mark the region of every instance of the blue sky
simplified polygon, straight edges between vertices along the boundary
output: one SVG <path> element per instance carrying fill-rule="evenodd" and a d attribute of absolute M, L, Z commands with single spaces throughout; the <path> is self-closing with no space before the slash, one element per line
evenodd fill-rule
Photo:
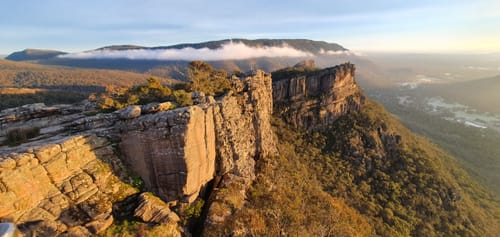
<path fill-rule="evenodd" d="M 149 46 L 156 46 L 190 42 L 197 42 L 230 38 L 305 38 L 338 43 L 350 49 L 358 51 L 451 52 L 500 52 L 500 0 L 464 1 L 460 0 L 406 1 L 384 0 L 365 1 L 339 0 L 330 1 L 306 0 L 275 1 L 269 0 L 248 0 L 244 1 L 228 0 L 197 1 L 193 0 L 162 1 L 156 0 L 2 0 L 0 4 L 0 55 L 27 48 L 57 49 L 72 52 L 82 51 L 115 44 L 131 44 Z"/>

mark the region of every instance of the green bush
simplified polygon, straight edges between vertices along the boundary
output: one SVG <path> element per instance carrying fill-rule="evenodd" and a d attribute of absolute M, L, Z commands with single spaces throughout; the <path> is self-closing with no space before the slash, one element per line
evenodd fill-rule
<path fill-rule="evenodd" d="M 190 220 L 191 220 L 199 218 L 201 215 L 205 202 L 203 199 L 199 198 L 197 200 L 190 204 L 189 204 L 183 208 L 181 212 L 182 214 L 182 221 L 185 226 Z"/>
<path fill-rule="evenodd" d="M 175 101 L 180 106 L 191 106 L 193 102 L 190 91 L 199 91 L 203 92 L 207 95 L 218 96 L 223 94 L 230 90 L 231 84 L 227 73 L 222 70 L 217 70 L 207 63 L 200 61 L 194 61 L 189 64 L 188 70 L 190 82 L 188 83 L 176 85 L 175 90 L 169 87 L 162 85 L 159 80 L 153 77 L 148 79 L 146 84 L 137 86 L 130 88 L 116 88 L 112 86 L 106 87 L 106 92 L 96 99 L 98 109 L 104 112 L 109 112 L 135 104 L 145 104 L 155 102 L 161 102 L 171 100 Z"/>
<path fill-rule="evenodd" d="M 7 132 L 7 139 L 6 144 L 9 145 L 13 146 L 21 144 L 32 138 L 37 137 L 40 133 L 40 128 L 36 127 L 23 127 L 19 128 L 16 128 L 12 129 Z"/>
<path fill-rule="evenodd" d="M 172 93 L 173 100 L 177 103 L 182 107 L 185 106 L 189 106 L 193 104 L 192 96 L 191 93 L 187 92 L 186 91 L 181 89 L 182 90 L 177 90 Z"/>
<path fill-rule="evenodd" d="M 142 190 L 144 187 L 144 180 L 139 176 L 134 176 L 132 179 L 132 183 L 131 185 L 136 188 L 140 190 Z"/>
<path fill-rule="evenodd" d="M 203 92 L 208 95 L 217 96 L 221 95 L 227 92 L 231 88 L 231 84 L 226 71 L 222 70 L 218 70 L 214 69 L 211 65 L 205 62 L 201 61 L 194 61 L 189 64 L 188 69 L 188 75 L 190 82 L 190 86 L 192 91 L 199 91 Z"/>
<path fill-rule="evenodd" d="M 161 85 L 158 79 L 152 77 L 147 80 L 147 84 L 143 85 L 136 86 L 131 88 L 116 88 L 111 86 L 106 89 L 106 93 L 97 98 L 97 106 L 101 111 L 108 112 L 127 107 L 127 106 L 137 104 L 145 104 L 155 102 L 160 102 L 169 100 L 170 96 L 172 95 L 172 91 L 169 87 Z"/>

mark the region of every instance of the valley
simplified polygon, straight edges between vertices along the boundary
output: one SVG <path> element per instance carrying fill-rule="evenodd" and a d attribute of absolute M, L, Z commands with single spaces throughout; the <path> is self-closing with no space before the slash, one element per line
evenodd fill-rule
<path fill-rule="evenodd" d="M 125 59 L 68 59 L 38 54 L 27 62 L 0 61 L 2 103 L 13 100 L 0 111 L 1 170 L 0 177 L 6 192 L 0 193 L 8 201 L 0 205 L 0 218 L 14 221 L 25 234 L 46 236 L 59 235 L 151 235 L 163 231 L 172 235 L 235 236 L 257 235 L 342 236 L 495 236 L 500 219 L 499 181 L 500 153 L 498 146 L 500 116 L 450 99 L 433 87 L 468 82 L 457 75 L 475 69 L 458 67 L 459 69 L 431 67 L 433 57 L 376 60 L 347 51 L 339 45 L 307 40 L 289 41 L 285 47 L 282 40 L 240 40 L 253 50 L 293 50 L 302 52 L 297 57 L 262 57 L 233 60 L 198 61 Z M 210 50 L 215 54 L 227 40 L 165 47 L 113 46 L 97 50 L 114 50 L 121 54 L 133 50 Z M 34 189 L 32 194 L 9 177 L 20 177 Z M 17 104 L 47 102 L 14 108 Z M 20 201 L 26 202 L 22 208 L 13 208 Z M 65 209 L 55 208 L 59 202 Z M 493 70 L 480 75 L 488 76 Z M 45 65 L 56 62 L 58 66 Z"/>
<path fill-rule="evenodd" d="M 391 55 L 387 58 L 375 57 L 370 60 L 378 60 L 379 64 L 388 76 L 392 72 L 399 72 L 391 77 L 392 86 L 385 88 L 366 88 L 369 96 L 379 101 L 404 124 L 414 132 L 428 138 L 456 157 L 466 170 L 474 177 L 497 193 L 499 193 L 500 149 L 495 145 L 500 139 L 500 114 L 497 109 L 500 105 L 496 99 L 497 95 L 489 92 L 499 90 L 495 78 L 481 79 L 499 73 L 496 65 L 500 65 L 500 58 L 496 55 L 468 55 L 467 57 L 431 55 Z"/>
<path fill-rule="evenodd" d="M 0 36 L 0 237 L 7 237 L 164 237 L 499 237 L 500 227 L 500 1 L 487 0 L 467 1 L 434 0 L 430 1 L 314 1 L 298 0 L 287 2 L 262 0 L 244 1 L 119 1 L 3 0 Z"/>

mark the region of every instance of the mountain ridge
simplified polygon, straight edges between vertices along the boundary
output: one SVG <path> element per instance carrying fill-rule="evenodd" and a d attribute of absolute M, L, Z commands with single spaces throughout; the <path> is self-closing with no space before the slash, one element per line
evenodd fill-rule
<path fill-rule="evenodd" d="M 293 49 L 299 50 L 311 54 L 310 56 L 294 57 L 267 57 L 243 59 L 205 60 L 218 69 L 223 69 L 229 72 L 244 72 L 256 69 L 261 69 L 269 72 L 292 66 L 303 60 L 314 59 L 318 67 L 327 67 L 348 62 L 352 62 L 358 66 L 358 75 L 361 85 L 365 87 L 382 87 L 388 84 L 383 74 L 376 64 L 363 57 L 357 55 L 346 48 L 336 43 L 330 43 L 323 41 L 318 41 L 307 39 L 259 39 L 253 40 L 236 38 L 211 41 L 207 41 L 199 43 L 184 43 L 167 46 L 159 46 L 149 47 L 134 45 L 116 45 L 106 46 L 85 52 L 91 52 L 109 50 L 117 51 L 131 49 L 151 50 L 156 49 L 168 50 L 169 49 L 179 49 L 189 47 L 196 49 L 204 48 L 211 49 L 216 49 L 230 42 L 241 42 L 252 47 L 263 46 L 269 47 L 271 46 L 282 47 L 284 44 Z M 54 65 L 85 68 L 123 70 L 151 74 L 155 76 L 180 80 L 187 81 L 187 67 L 190 60 L 161 60 L 118 58 L 68 58 L 52 57 L 34 62 L 45 65 Z"/>
<path fill-rule="evenodd" d="M 28 49 L 30 48 L 21 51 L 15 52 L 14 52 L 6 56 L 5 59 L 15 61 L 25 61 L 38 60 L 42 60 L 51 58 L 66 54 L 68 53 L 60 51 L 55 50 L 37 49 Z"/>
<path fill-rule="evenodd" d="M 200 42 L 201 43 L 183 43 L 164 46 L 154 46 L 150 47 L 137 45 L 114 45 L 104 46 L 93 50 L 125 50 L 146 49 L 150 50 L 171 49 L 193 48 L 196 49 L 206 48 L 211 49 L 217 49 L 222 47 L 222 45 L 232 42 L 235 43 L 242 43 L 251 47 L 261 47 L 265 46 L 270 47 L 279 47 L 287 45 L 300 50 L 317 54 L 322 49 L 326 51 L 330 50 L 335 51 L 346 51 L 349 50 L 336 43 L 329 43 L 325 41 L 318 41 L 307 39 L 253 39 L 234 38 L 228 39 Z M 26 49 L 21 51 L 11 53 L 6 59 L 16 61 L 21 61 L 41 59 L 46 59 L 60 55 L 68 54 L 69 53 L 55 50 L 33 49 Z M 39 58 L 31 57 L 27 57 L 31 54 L 38 55 Z M 22 57 L 24 53 L 26 57 Z"/>
<path fill-rule="evenodd" d="M 7 192 L 0 192 L 9 201 L 0 205 L 0 216 L 17 220 L 28 231 L 52 230 L 56 234 L 78 230 L 98 234 L 108 230 L 109 236 L 119 229 L 130 228 L 125 220 L 120 223 L 117 219 L 133 220 L 134 216 L 142 219 L 134 225 L 148 225 L 152 220 L 139 207 L 153 205 L 153 210 L 162 209 L 160 218 L 178 230 L 203 232 L 204 236 L 292 235 L 403 236 L 439 236 L 444 235 L 479 236 L 494 236 L 499 217 L 498 201 L 455 166 L 451 157 L 420 138 L 416 138 L 380 106 L 364 98 L 354 79 L 354 64 L 345 64 L 304 76 L 299 74 L 276 81 L 280 86 L 273 89 L 271 74 L 256 71 L 244 78 L 228 77 L 231 88 L 221 96 L 215 98 L 199 92 L 191 94 L 194 105 L 173 109 L 172 102 L 131 105 L 111 113 L 87 113 L 84 107 L 33 105 L 2 111 L 0 126 L 8 127 L 40 126 L 39 136 L 22 145 L 2 150 L 0 167 L 4 172 L 0 176 Z M 143 189 L 132 193 L 150 191 L 170 204 L 144 204 L 146 193 L 141 193 L 141 204 L 135 208 L 137 197 L 130 196 L 122 203 L 116 202 L 124 197 L 121 192 L 107 193 L 108 184 L 104 178 L 113 170 L 95 167 L 97 159 L 115 166 L 124 161 L 139 179 L 122 172 L 114 176 L 130 176 L 121 180 L 140 180 L 134 184 Z M 18 175 L 30 180 L 47 175 L 53 179 L 45 178 L 37 183 L 44 182 L 66 202 L 65 210 L 53 209 L 57 205 L 43 189 L 29 181 L 36 193 L 21 209 L 13 208 L 15 203 L 26 198 L 27 188 L 19 184 Z M 117 214 L 111 206 L 125 206 Z M 66 218 L 73 213 L 79 214 L 78 220 Z M 40 212 L 48 218 L 38 223 Z M 129 188 L 114 180 L 111 184 Z M 87 155 L 79 160 L 78 154 L 83 152 Z M 281 116 L 281 112 L 290 112 L 290 116 Z M 311 121 L 311 116 L 318 116 L 317 120 Z M 159 86 L 152 82 L 151 89 Z M 79 167 L 88 172 L 82 174 Z"/>

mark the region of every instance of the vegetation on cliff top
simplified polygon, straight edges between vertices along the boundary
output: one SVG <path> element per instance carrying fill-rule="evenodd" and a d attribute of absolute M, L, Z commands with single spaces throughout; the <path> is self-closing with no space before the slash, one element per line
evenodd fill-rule
<path fill-rule="evenodd" d="M 277 81 L 305 75 L 316 72 L 316 71 L 321 70 L 320 68 L 304 66 L 298 66 L 300 67 L 294 66 L 296 67 L 288 67 L 272 72 L 272 75 L 273 81 Z"/>
<path fill-rule="evenodd" d="M 273 122 L 274 129 L 279 139 L 279 156 L 263 158 L 257 161 L 257 177 L 249 191 L 247 202 L 220 230 L 207 229 L 206 236 L 214 236 L 243 233 L 255 236 L 278 236 L 282 235 L 301 236 L 496 236 L 500 218 L 500 202 L 456 165 L 454 159 L 426 140 L 412 134 L 378 104 L 368 101 L 361 112 L 352 113 L 342 117 L 327 129 L 315 132 L 300 132 L 276 117 Z"/>
<path fill-rule="evenodd" d="M 301 154 L 296 152 L 297 145 L 293 139 L 299 134 L 284 125 L 279 119 L 275 119 L 275 130 L 280 136 L 280 142 L 278 146 L 280 155 L 273 157 L 265 157 L 257 160 L 256 167 L 257 177 L 247 194 L 247 200 L 241 209 L 235 211 L 234 215 L 227 219 L 225 224 L 216 228 L 209 228 L 204 230 L 204 236 L 372 236 L 374 231 L 365 217 L 345 203 L 344 199 L 334 198 L 323 190 L 321 184 L 308 166 Z M 321 151 L 310 146 L 308 150 Z M 290 136 L 290 138 L 282 138 L 282 136 Z M 234 192 L 227 189 L 227 193 Z"/>
<path fill-rule="evenodd" d="M 197 91 L 202 92 L 207 95 L 218 96 L 225 93 L 230 90 L 231 86 L 228 74 L 222 70 L 217 70 L 207 63 L 200 61 L 192 61 L 188 68 L 190 82 L 183 84 L 178 84 L 176 89 L 161 84 L 159 80 L 153 77 L 147 80 L 147 84 L 130 87 L 117 87 L 111 86 L 107 87 L 106 93 L 91 98 L 97 101 L 98 108 L 104 111 L 112 111 L 118 109 L 124 108 L 130 105 L 139 104 L 145 104 L 153 102 L 174 101 L 180 106 L 188 106 L 193 104 L 191 92 Z"/>
<path fill-rule="evenodd" d="M 194 61 L 189 64 L 188 69 L 188 77 L 190 81 L 188 85 L 191 91 L 199 91 L 203 92 L 208 95 L 217 96 L 227 92 L 231 88 L 231 84 L 229 80 L 229 77 L 227 72 L 223 70 L 218 70 L 214 69 L 211 65 L 205 62 L 201 61 Z"/>
<path fill-rule="evenodd" d="M 474 181 L 461 169 L 456 166 L 454 159 L 427 141 L 412 134 L 380 106 L 372 102 L 368 102 L 361 112 L 341 117 L 328 129 L 314 133 L 299 134 L 292 131 L 285 125 L 276 130 L 281 142 L 286 141 L 294 144 L 295 151 L 303 163 L 307 164 L 311 174 L 315 174 L 323 189 L 333 197 L 343 200 L 350 206 L 356 209 L 370 221 L 378 236 L 495 236 L 500 219 L 500 201 Z"/>
<path fill-rule="evenodd" d="M 112 111 L 136 104 L 145 104 L 153 102 L 161 102 L 169 100 L 175 100 L 177 99 L 172 97 L 172 88 L 162 85 L 157 79 L 152 77 L 147 80 L 147 84 L 128 88 L 119 88 L 111 86 L 107 88 L 106 93 L 97 96 L 93 96 L 89 99 L 97 101 L 97 107 L 103 111 Z M 180 101 L 178 102 L 192 104 L 192 101 Z"/>
<path fill-rule="evenodd" d="M 48 66 L 4 60 L 0 60 L 0 110 L 24 105 L 34 103 L 44 103 L 48 105 L 57 104 L 69 104 L 79 102 L 88 97 L 90 93 L 98 92 L 102 92 L 110 85 L 117 87 L 129 87 L 143 83 L 144 79 L 150 77 L 150 75 L 114 70 L 80 69 L 62 67 Z M 162 78 L 157 78 L 160 83 L 167 85 L 173 85 L 179 82 L 175 80 Z"/>

